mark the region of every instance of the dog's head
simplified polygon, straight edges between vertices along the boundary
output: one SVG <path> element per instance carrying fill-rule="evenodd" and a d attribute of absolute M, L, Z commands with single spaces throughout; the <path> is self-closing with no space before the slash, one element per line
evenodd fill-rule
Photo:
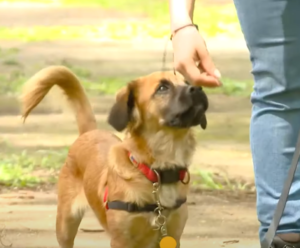
<path fill-rule="evenodd" d="M 202 129 L 206 129 L 207 123 L 205 112 L 208 108 L 208 99 L 202 88 L 189 85 L 179 73 L 167 72 L 157 72 L 137 79 L 129 83 L 117 93 L 116 101 L 110 112 L 108 120 L 109 124 L 118 131 L 122 131 L 126 129 L 130 131 L 142 129 L 152 129 L 153 131 L 164 128 L 171 129 L 188 129 L 194 126 L 200 125 Z"/>

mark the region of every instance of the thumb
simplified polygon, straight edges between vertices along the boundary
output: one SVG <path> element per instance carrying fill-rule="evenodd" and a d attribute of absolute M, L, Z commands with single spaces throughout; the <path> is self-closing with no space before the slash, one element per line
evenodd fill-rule
<path fill-rule="evenodd" d="M 202 40 L 202 44 L 199 46 L 197 48 L 198 55 L 200 59 L 200 62 L 199 67 L 211 76 L 212 76 L 219 80 L 221 79 L 221 74 L 220 72 L 215 66 L 208 51 L 204 40 Z"/>

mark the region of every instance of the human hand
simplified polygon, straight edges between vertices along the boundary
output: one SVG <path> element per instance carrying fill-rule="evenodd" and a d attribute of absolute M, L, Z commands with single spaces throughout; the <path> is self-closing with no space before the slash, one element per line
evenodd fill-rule
<path fill-rule="evenodd" d="M 221 76 L 220 72 L 216 69 L 214 64 L 209 54 L 204 40 L 199 33 L 197 29 L 193 26 L 188 26 L 179 30 L 173 35 L 172 40 L 174 55 L 174 65 L 175 69 L 179 72 L 192 84 L 197 86 L 212 87 L 217 87 L 222 85 L 220 80 Z"/>

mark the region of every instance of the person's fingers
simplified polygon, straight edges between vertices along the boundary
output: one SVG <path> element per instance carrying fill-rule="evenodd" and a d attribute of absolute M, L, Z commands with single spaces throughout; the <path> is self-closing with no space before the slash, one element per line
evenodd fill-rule
<path fill-rule="evenodd" d="M 219 87 L 221 84 L 217 78 L 208 74 L 207 72 L 201 72 L 193 62 L 192 62 L 181 65 L 177 70 L 192 84 L 196 86 L 213 87 Z"/>
<path fill-rule="evenodd" d="M 188 58 L 182 59 L 182 57 L 179 61 L 174 55 L 174 69 L 179 72 L 185 77 L 189 78 L 190 76 L 188 75 L 187 68 L 190 68 L 188 67 L 192 66 L 191 60 Z"/>
<path fill-rule="evenodd" d="M 192 76 L 191 81 L 193 85 L 198 86 L 208 87 L 213 88 L 221 86 L 221 84 L 217 78 L 208 74 L 209 73 L 203 72 L 201 73 L 197 67 L 194 67 L 195 69 L 194 73 L 190 72 L 194 69 L 191 68 L 189 74 L 193 75 Z"/>
<path fill-rule="evenodd" d="M 215 74 L 217 74 L 216 76 L 214 75 L 213 77 L 216 77 L 218 81 L 220 86 L 222 85 L 221 76 L 220 72 L 216 69 Z M 204 67 L 203 66 L 199 61 L 197 64 L 197 66 L 201 73 L 204 73 L 205 71 Z"/>
<path fill-rule="evenodd" d="M 219 71 L 215 66 L 208 51 L 205 43 L 203 39 L 202 41 L 196 49 L 197 49 L 198 55 L 200 59 L 200 64 L 198 65 L 202 67 L 200 68 L 205 71 L 212 76 L 214 76 L 218 79 L 222 78 L 221 77 L 221 75 Z"/>
<path fill-rule="evenodd" d="M 198 62 L 197 60 L 196 65 L 201 72 L 205 72 L 205 70 L 199 60 Z"/>
<path fill-rule="evenodd" d="M 186 34 L 182 32 L 178 35 L 172 40 L 174 52 L 174 69 L 181 73 L 188 81 L 195 85 L 207 87 L 217 87 L 222 85 L 220 80 L 221 76 L 219 71 L 216 69 L 214 64 L 206 47 L 205 42 L 199 34 L 199 33 L 192 29 L 193 32 L 190 31 Z M 195 36 L 190 46 L 186 47 L 183 51 L 184 42 L 185 44 L 186 35 L 194 36 Z M 196 61 L 200 61 L 196 64 Z M 185 30 L 188 31 L 188 29 Z"/>

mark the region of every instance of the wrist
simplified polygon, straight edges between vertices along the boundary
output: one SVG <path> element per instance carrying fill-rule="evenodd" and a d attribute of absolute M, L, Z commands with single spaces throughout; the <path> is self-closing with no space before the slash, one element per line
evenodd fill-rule
<path fill-rule="evenodd" d="M 192 28 L 196 28 L 194 29 L 198 30 L 198 25 L 196 24 L 191 23 L 189 24 L 188 24 L 181 26 L 178 28 L 172 31 L 170 38 L 171 41 L 176 34 L 177 33 L 181 30 L 183 29 Z"/>
<path fill-rule="evenodd" d="M 188 25 L 192 25 L 193 23 L 191 19 L 189 18 L 183 18 L 181 19 L 180 20 L 178 19 L 173 21 L 175 22 L 171 22 L 171 31 L 170 29 L 171 33 L 177 32 L 175 31 L 178 29 L 179 29 L 184 26 Z"/>
<path fill-rule="evenodd" d="M 191 1 L 192 0 L 169 0 L 170 20 L 170 31 L 172 32 L 180 27 L 188 24 L 192 24 L 192 20 L 189 14 L 190 8 L 187 8 L 187 3 Z"/>

